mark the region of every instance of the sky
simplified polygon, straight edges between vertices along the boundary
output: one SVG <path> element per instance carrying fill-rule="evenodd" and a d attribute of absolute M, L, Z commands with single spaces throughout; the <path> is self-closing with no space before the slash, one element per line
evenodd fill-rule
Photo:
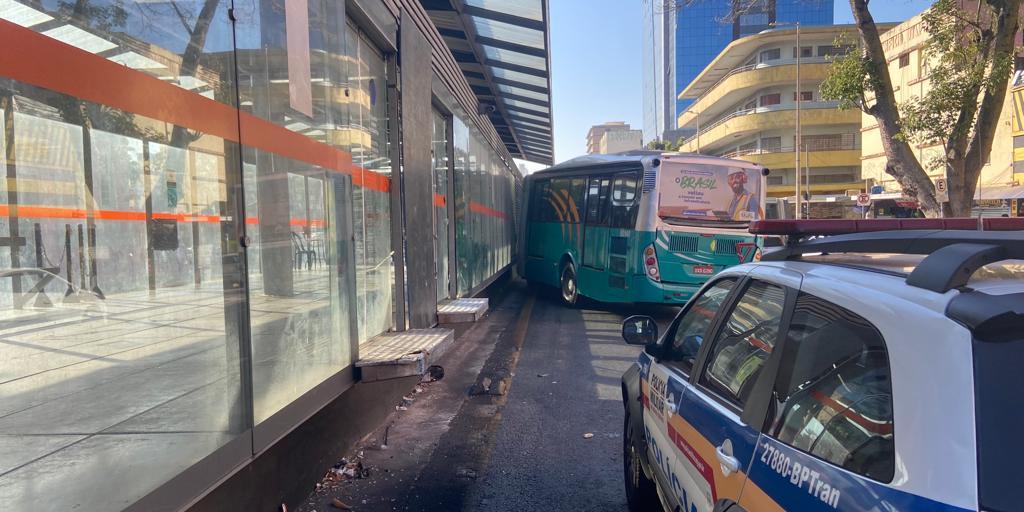
<path fill-rule="evenodd" d="M 551 27 L 551 67 L 553 111 L 554 115 L 555 161 L 559 162 L 584 154 L 586 134 L 590 126 L 609 121 L 626 121 L 636 129 L 642 128 L 641 50 L 642 28 L 641 0 L 549 0 Z M 922 11 L 931 4 L 931 0 L 876 0 L 869 5 L 876 21 L 902 21 Z M 845 0 L 835 0 L 835 23 L 853 23 L 849 3 Z M 529 169 L 534 170 L 545 167 L 529 164 Z"/>

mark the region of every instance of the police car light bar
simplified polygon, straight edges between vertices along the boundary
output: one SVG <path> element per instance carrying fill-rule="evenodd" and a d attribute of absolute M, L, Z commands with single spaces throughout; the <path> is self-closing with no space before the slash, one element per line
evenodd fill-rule
<path fill-rule="evenodd" d="M 822 236 L 885 231 L 921 230 L 1005 231 L 1024 231 L 1024 218 L 999 218 L 954 218 L 942 219 L 922 218 L 908 219 L 823 219 L 801 220 L 764 220 L 751 222 L 749 229 L 750 233 L 758 235 L 781 235 L 798 237 Z"/>

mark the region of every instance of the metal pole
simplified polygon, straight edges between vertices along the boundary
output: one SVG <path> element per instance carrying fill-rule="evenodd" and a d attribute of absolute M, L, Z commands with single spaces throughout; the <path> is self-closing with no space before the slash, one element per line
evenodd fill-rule
<path fill-rule="evenodd" d="M 810 204 L 810 198 L 812 195 L 810 185 L 810 172 L 809 149 L 807 145 L 803 145 L 804 149 L 804 177 L 805 183 L 804 192 L 808 195 L 807 208 L 807 218 L 811 219 Z"/>
<path fill-rule="evenodd" d="M 795 115 L 795 140 L 794 144 L 795 162 L 795 179 L 796 209 L 795 218 L 798 219 L 802 218 L 802 213 L 801 206 L 802 202 L 800 180 L 801 162 L 800 158 L 801 138 L 801 124 L 800 109 L 801 99 L 800 88 L 801 90 L 800 79 L 801 47 L 800 40 L 800 24 L 796 21 L 796 76 L 795 80 L 796 92 L 795 96 L 796 100 Z"/>

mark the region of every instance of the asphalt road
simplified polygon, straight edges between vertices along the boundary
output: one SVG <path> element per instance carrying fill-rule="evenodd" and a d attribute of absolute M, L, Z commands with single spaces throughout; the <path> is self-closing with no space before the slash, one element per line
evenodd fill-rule
<path fill-rule="evenodd" d="M 564 308 L 552 297 L 543 295 L 536 298 L 525 339 L 486 469 L 471 489 L 465 503 L 469 511 L 573 510 L 584 511 L 626 510 L 623 487 L 621 450 L 623 410 L 620 383 L 621 375 L 636 358 L 640 348 L 626 345 L 620 336 L 621 320 L 631 314 L 650 314 L 664 327 L 677 309 L 662 307 L 613 307 L 589 304 L 581 308 Z"/>
<path fill-rule="evenodd" d="M 478 323 L 457 325 L 457 344 L 439 362 L 447 370 L 443 380 L 421 386 L 422 390 L 349 455 L 359 454 L 370 476 L 316 491 L 298 508 L 299 512 L 338 510 L 330 505 L 335 498 L 359 512 L 511 511 L 538 510 L 625 511 L 621 454 L 623 408 L 619 380 L 641 349 L 626 345 L 621 338 L 621 320 L 632 314 L 651 314 L 664 329 L 678 309 L 658 306 L 620 307 L 592 304 L 577 308 L 564 308 L 552 294 L 528 289 L 521 281 L 510 285 L 498 296 L 492 296 L 492 312 Z"/>

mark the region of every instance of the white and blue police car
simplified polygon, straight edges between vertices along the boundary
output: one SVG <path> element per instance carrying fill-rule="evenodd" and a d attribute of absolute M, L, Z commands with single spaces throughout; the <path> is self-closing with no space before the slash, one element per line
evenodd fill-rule
<path fill-rule="evenodd" d="M 1024 510 L 1024 441 L 1024 278 L 1024 218 L 944 219 L 797 221 L 759 221 L 750 226 L 754 234 L 786 236 L 786 245 L 757 262 L 734 267 L 716 275 L 686 304 L 661 338 L 653 319 L 635 315 L 622 324 L 625 341 L 646 346 L 636 362 L 623 376 L 625 484 L 630 510 L 713 511 L 979 511 L 1004 512 Z"/>

